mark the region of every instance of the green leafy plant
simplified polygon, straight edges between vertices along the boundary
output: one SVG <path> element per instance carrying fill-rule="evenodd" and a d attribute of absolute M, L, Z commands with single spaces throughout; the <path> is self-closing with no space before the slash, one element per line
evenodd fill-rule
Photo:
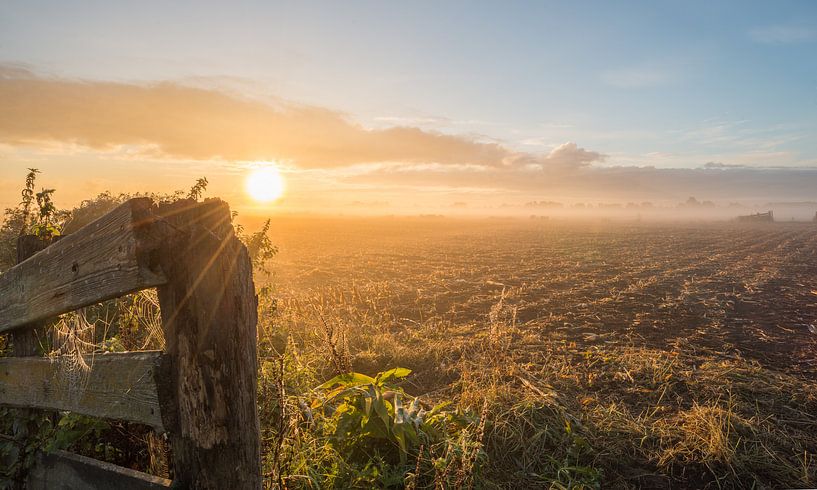
<path fill-rule="evenodd" d="M 67 413 L 58 420 L 55 429 L 49 438 L 45 447 L 46 451 L 71 448 L 87 453 L 94 452 L 106 455 L 114 449 L 108 448 L 95 442 L 104 432 L 110 428 L 109 424 L 103 420 L 72 413 Z"/>
<path fill-rule="evenodd" d="M 196 183 L 192 186 L 188 194 L 188 199 L 192 199 L 198 201 L 206 190 L 208 183 L 209 183 L 206 177 L 201 178 L 197 179 Z"/>
<path fill-rule="evenodd" d="M 60 228 L 56 226 L 55 220 L 58 213 L 57 209 L 52 200 L 52 195 L 56 189 L 44 189 L 36 194 L 36 200 L 38 207 L 37 221 L 31 226 L 31 233 L 42 238 L 50 238 L 60 235 Z"/>
<path fill-rule="evenodd" d="M 21 193 L 22 201 L 21 199 L 20 208 L 22 212 L 22 222 L 19 234 L 22 235 L 26 233 L 30 214 L 30 208 L 35 196 L 34 189 L 35 189 L 36 175 L 41 172 L 35 168 L 28 168 L 29 172 L 26 177 L 25 185 Z"/>
<path fill-rule="evenodd" d="M 271 273 L 267 268 L 269 262 L 278 252 L 278 248 L 273 243 L 269 236 L 269 232 L 271 224 L 271 220 L 267 219 L 261 229 L 249 235 L 245 234 L 244 229 L 241 225 L 235 223 L 236 234 L 240 238 L 247 248 L 249 256 L 255 270 L 265 274 Z M 237 217 L 237 213 L 233 212 L 233 219 Z"/>
<path fill-rule="evenodd" d="M 453 414 L 445 411 L 446 404 L 439 405 L 429 410 L 425 409 L 418 397 L 411 397 L 392 383 L 409 375 L 411 371 L 405 368 L 395 368 L 377 374 L 374 378 L 360 373 L 350 373 L 336 376 L 317 388 L 318 395 L 311 403 L 312 416 L 318 424 L 322 424 L 323 430 L 331 433 L 330 442 L 340 451 L 362 458 L 369 458 L 372 454 L 392 464 L 406 465 L 409 454 L 416 451 L 421 444 L 430 445 L 444 440 L 446 423 L 455 422 Z M 315 417 L 316 412 L 321 416 Z"/>
<path fill-rule="evenodd" d="M 0 488 L 15 488 L 15 482 L 18 482 L 33 463 L 36 454 L 53 432 L 52 418 L 42 412 L 8 408 L 0 408 Z"/>
<path fill-rule="evenodd" d="M 55 414 L 42 411 L 2 408 L 0 412 L 0 482 L 0 488 L 16 488 L 13 483 L 21 480 L 34 462 L 37 452 L 42 450 L 49 451 L 65 449 L 111 458 L 115 448 L 97 441 L 104 432 L 109 429 L 109 424 L 99 419 L 71 413 Z"/>

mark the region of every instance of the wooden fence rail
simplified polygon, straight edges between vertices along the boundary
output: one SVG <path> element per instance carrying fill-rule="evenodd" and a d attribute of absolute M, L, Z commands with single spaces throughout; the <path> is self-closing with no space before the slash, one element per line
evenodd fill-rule
<path fill-rule="evenodd" d="M 65 237 L 14 267 L 0 277 L 0 333 L 102 301 L 168 282 L 153 261 L 158 247 L 155 222 L 151 212 L 151 201 L 146 199 L 133 199 L 74 234 Z"/>
<path fill-rule="evenodd" d="M 168 434 L 173 454 L 173 486 L 195 488 L 261 488 L 260 445 L 256 398 L 256 341 L 257 305 L 249 257 L 243 244 L 235 237 L 228 205 L 216 199 L 198 203 L 187 200 L 158 205 L 146 198 L 131 199 L 98 220 L 44 248 L 0 276 L 0 333 L 10 333 L 15 355 L 32 356 L 30 332 L 55 316 L 157 285 L 166 347 L 166 351 L 88 355 L 89 370 L 78 383 L 66 381 L 60 358 L 18 357 L 0 358 L 0 405 L 31 409 L 70 411 L 98 417 L 143 423 Z M 70 481 L 86 487 L 107 481 L 131 488 L 158 488 L 164 480 L 66 453 L 53 453 L 40 457 L 27 482 L 33 489 L 61 481 L 64 488 L 72 488 Z M 74 476 L 62 480 L 54 473 L 69 472 Z"/>

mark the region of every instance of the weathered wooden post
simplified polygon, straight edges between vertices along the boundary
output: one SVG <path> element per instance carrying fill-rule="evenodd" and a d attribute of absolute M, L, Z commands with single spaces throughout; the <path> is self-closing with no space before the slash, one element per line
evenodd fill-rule
<path fill-rule="evenodd" d="M 12 346 L 17 357 L 0 359 L 0 405 L 23 409 L 70 411 L 96 417 L 142 423 L 169 434 L 173 454 L 174 486 L 184 488 L 261 488 L 260 437 L 256 400 L 257 372 L 256 345 L 257 302 L 248 251 L 235 235 L 228 206 L 220 200 L 186 201 L 157 205 L 147 198 L 134 198 L 51 246 L 27 237 L 20 240 L 20 263 L 0 276 L 0 333 L 13 333 Z M 61 314 L 150 287 L 158 287 L 166 345 L 166 352 L 110 353 L 95 358 L 81 387 L 52 382 L 60 377 L 59 366 L 50 360 L 37 357 L 39 342 L 32 330 Z M 62 451 L 40 454 L 26 481 L 29 488 L 167 488 L 172 482 Z M 18 424 L 20 438 L 26 437 L 26 424 Z"/>
<path fill-rule="evenodd" d="M 40 321 L 32 324 L 28 327 L 22 328 L 10 334 L 9 338 L 12 348 L 11 357 L 28 357 L 41 355 L 39 347 L 39 339 L 47 335 L 46 322 Z M 34 235 L 21 235 L 17 240 L 17 260 L 18 264 L 50 245 L 51 240 L 46 240 Z M 21 444 L 25 445 L 33 430 L 37 427 L 28 420 L 34 411 L 29 409 L 17 409 L 17 413 L 20 423 L 14 424 L 15 430 L 14 436 Z M 23 473 L 19 473 L 17 477 L 18 481 L 14 482 L 22 488 Z M 25 461 L 19 461 L 21 472 L 26 469 Z M 24 459 L 28 456 L 20 450 L 20 457 Z"/>
<path fill-rule="evenodd" d="M 45 322 L 37 322 L 36 326 L 24 328 L 22 328 L 10 334 L 10 339 L 12 343 L 12 353 L 14 357 L 20 357 L 37 356 L 41 354 L 39 351 L 39 338 L 47 333 L 45 327 Z M 42 238 L 35 235 L 21 235 L 17 241 L 17 262 L 18 264 L 42 250 L 46 248 L 51 242 L 51 240 Z"/>
<path fill-rule="evenodd" d="M 246 248 L 234 234 L 229 207 L 221 200 L 209 200 L 203 203 L 184 201 L 159 206 L 157 227 L 165 238 L 159 250 L 159 263 L 169 281 L 158 288 L 169 364 L 170 393 L 159 394 L 167 401 L 161 410 L 169 431 L 173 453 L 176 483 L 193 488 L 224 488 L 225 482 L 230 482 L 230 488 L 261 488 L 260 440 L 257 410 L 257 370 L 256 347 L 257 302 L 252 277 L 252 268 Z"/>

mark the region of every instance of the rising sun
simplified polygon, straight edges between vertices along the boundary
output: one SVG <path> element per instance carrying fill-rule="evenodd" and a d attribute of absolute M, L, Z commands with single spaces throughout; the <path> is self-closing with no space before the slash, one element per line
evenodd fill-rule
<path fill-rule="evenodd" d="M 273 165 L 268 165 L 254 170 L 247 176 L 245 186 L 247 192 L 251 198 L 258 202 L 271 202 L 280 198 L 284 191 L 284 180 L 278 168 Z"/>

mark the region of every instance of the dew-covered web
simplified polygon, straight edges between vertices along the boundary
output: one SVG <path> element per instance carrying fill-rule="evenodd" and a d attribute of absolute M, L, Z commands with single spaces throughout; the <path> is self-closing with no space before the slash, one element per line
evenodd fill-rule
<path fill-rule="evenodd" d="M 52 347 L 48 355 L 58 366 L 53 382 L 59 386 L 64 386 L 72 399 L 78 400 L 85 390 L 93 364 L 94 356 L 106 352 L 163 349 L 165 345 L 158 296 L 155 289 L 148 289 L 120 299 L 84 308 L 61 316 L 52 329 Z"/>

